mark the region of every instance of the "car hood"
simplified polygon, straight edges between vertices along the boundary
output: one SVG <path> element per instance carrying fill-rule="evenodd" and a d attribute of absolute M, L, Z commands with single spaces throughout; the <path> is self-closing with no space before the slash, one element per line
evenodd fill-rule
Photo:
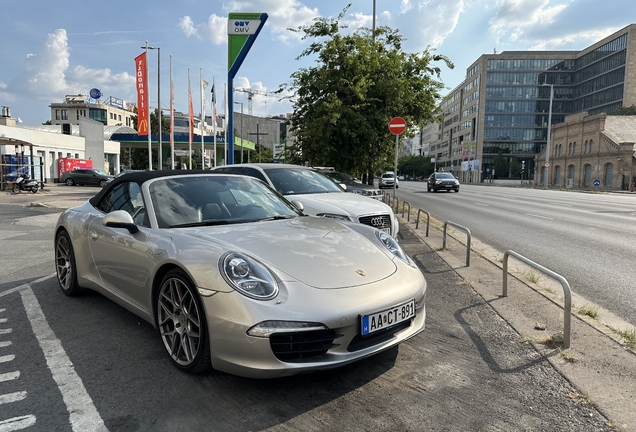
<path fill-rule="evenodd" d="M 332 289 L 356 286 L 372 283 L 391 276 L 396 270 L 395 258 L 376 241 L 368 238 L 346 224 L 329 219 L 310 217 L 298 217 L 293 219 L 277 221 L 267 221 L 243 224 L 186 229 L 190 235 L 219 244 L 227 250 L 232 251 L 245 252 L 278 271 L 279 276 L 285 280 L 296 280 L 313 287 L 323 289 Z M 373 231 L 369 230 L 370 235 L 374 235 Z"/>
<path fill-rule="evenodd" d="M 343 193 L 330 193 L 308 194 L 286 195 L 287 200 L 296 200 L 302 203 L 304 207 L 304 213 L 310 215 L 315 215 L 323 213 L 345 214 L 351 217 L 352 221 L 357 222 L 359 216 L 374 214 L 392 214 L 391 208 L 387 205 L 377 200 L 359 195 L 355 194 L 342 192 Z"/>

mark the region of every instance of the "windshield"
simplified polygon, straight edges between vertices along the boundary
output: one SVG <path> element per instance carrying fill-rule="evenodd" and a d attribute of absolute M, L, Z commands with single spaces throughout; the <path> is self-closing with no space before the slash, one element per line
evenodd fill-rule
<path fill-rule="evenodd" d="M 274 168 L 264 170 L 277 190 L 284 195 L 306 194 L 325 193 L 345 193 L 342 189 L 326 176 L 310 169 L 296 168 Z"/>
<path fill-rule="evenodd" d="M 353 183 L 355 180 L 355 178 L 346 174 L 337 172 L 329 172 L 327 173 L 323 173 L 327 176 L 331 178 L 331 179 L 341 183 Z"/>
<path fill-rule="evenodd" d="M 151 182 L 149 188 L 153 208 L 160 228 L 170 228 L 192 226 L 219 225 L 296 217 L 302 214 L 297 209 L 261 181 L 250 177 L 244 177 L 216 175 L 188 175 L 156 179 Z"/>
<path fill-rule="evenodd" d="M 94 170 L 95 173 L 99 175 L 106 176 L 111 175 L 103 171 L 98 170 Z"/>
<path fill-rule="evenodd" d="M 386 173 L 382 175 L 382 178 L 394 178 L 394 174 L 392 173 Z"/>
<path fill-rule="evenodd" d="M 448 173 L 437 173 L 436 176 L 437 178 L 442 179 L 455 179 L 455 178 L 452 174 Z"/>

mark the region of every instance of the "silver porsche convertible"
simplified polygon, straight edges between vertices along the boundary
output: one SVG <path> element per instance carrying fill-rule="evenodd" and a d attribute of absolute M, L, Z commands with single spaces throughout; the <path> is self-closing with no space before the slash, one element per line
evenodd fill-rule
<path fill-rule="evenodd" d="M 424 329 L 426 279 L 390 234 L 366 225 L 327 218 L 306 216 L 293 204 L 260 180 L 245 176 L 220 173 L 179 171 L 143 171 L 117 178 L 84 204 L 64 211 L 55 229 L 55 255 L 57 274 L 62 291 L 67 295 L 81 294 L 82 288 L 98 291 L 155 326 L 163 346 L 177 368 L 192 373 L 213 369 L 247 377 L 268 378 L 337 367 L 368 357 L 417 335 Z"/>

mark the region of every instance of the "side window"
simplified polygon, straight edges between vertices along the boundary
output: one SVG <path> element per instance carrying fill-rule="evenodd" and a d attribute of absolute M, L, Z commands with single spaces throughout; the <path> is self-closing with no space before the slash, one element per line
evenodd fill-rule
<path fill-rule="evenodd" d="M 140 188 L 138 184 L 133 182 L 125 182 L 118 185 L 109 192 L 98 204 L 97 208 L 105 213 L 117 210 L 123 210 L 129 213 L 137 225 L 149 227 L 148 218 Z"/>
<path fill-rule="evenodd" d="M 269 184 L 268 183 L 265 177 L 262 172 L 256 169 L 248 167 L 246 167 L 244 171 L 244 174 L 258 179 L 262 181 L 267 184 Z"/>

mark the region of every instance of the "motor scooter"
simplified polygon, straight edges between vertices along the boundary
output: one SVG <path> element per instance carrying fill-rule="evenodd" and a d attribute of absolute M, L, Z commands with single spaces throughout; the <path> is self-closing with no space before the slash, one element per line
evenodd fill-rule
<path fill-rule="evenodd" d="M 39 189 L 39 185 L 37 181 L 33 179 L 31 179 L 29 175 L 25 174 L 20 174 L 17 178 L 13 187 L 13 192 L 17 194 L 23 191 L 27 192 L 28 191 L 32 193 L 37 193 Z"/>

